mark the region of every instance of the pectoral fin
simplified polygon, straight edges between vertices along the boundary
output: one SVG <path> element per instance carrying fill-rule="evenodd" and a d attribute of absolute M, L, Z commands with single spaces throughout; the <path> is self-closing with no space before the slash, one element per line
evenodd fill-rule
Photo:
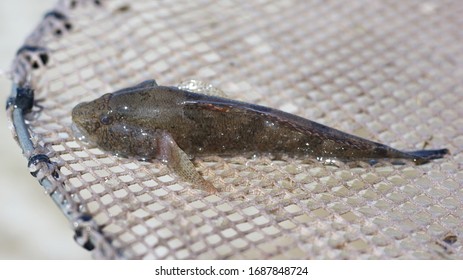
<path fill-rule="evenodd" d="M 159 153 L 158 158 L 169 166 L 178 176 L 205 191 L 212 194 L 217 192 L 217 189 L 208 181 L 203 178 L 196 169 L 194 165 L 191 161 L 188 156 L 176 143 L 170 134 L 166 132 L 162 132 L 158 143 L 159 147 Z"/>

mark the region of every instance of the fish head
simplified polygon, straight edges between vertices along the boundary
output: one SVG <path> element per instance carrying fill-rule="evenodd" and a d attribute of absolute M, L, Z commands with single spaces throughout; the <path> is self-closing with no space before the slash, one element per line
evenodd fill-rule
<path fill-rule="evenodd" d="M 73 130 L 74 134 L 79 140 L 92 144 L 100 144 L 104 139 L 105 135 L 107 135 L 108 127 L 114 122 L 114 114 L 109 105 L 110 94 L 106 94 L 90 102 L 84 102 L 80 103 L 73 108 L 72 113 Z"/>

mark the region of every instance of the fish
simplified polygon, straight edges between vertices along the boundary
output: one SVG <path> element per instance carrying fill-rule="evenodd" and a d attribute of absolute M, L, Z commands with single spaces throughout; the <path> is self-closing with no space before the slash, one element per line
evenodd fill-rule
<path fill-rule="evenodd" d="M 441 158 L 449 153 L 449 149 L 401 151 L 380 143 L 361 138 L 287 112 L 255 104 L 230 99 L 222 95 L 220 90 L 211 90 L 205 94 L 200 92 L 204 85 L 194 92 L 192 87 L 159 86 L 155 80 L 148 80 L 136 85 L 111 93 L 107 93 L 92 101 L 79 103 L 72 109 L 72 120 L 75 133 L 79 139 L 88 142 L 116 155 L 145 161 L 160 160 L 182 179 L 209 193 L 216 193 L 218 190 L 198 172 L 192 161 L 193 157 L 212 156 L 254 156 L 265 155 L 275 157 L 287 156 L 301 158 L 314 158 L 320 160 L 333 159 L 343 161 L 368 161 L 380 159 L 399 159 L 411 161 L 417 164 L 423 164 L 433 159 Z"/>

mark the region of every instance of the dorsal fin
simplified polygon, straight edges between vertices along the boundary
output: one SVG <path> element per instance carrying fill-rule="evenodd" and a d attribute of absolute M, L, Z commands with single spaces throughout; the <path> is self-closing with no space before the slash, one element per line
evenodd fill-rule
<path fill-rule="evenodd" d="M 133 87 L 138 88 L 147 88 L 155 86 L 157 86 L 157 84 L 155 80 L 154 79 L 151 79 L 144 81 L 140 83 Z"/>
<path fill-rule="evenodd" d="M 125 88 L 122 89 L 115 92 L 113 92 L 113 94 L 123 92 L 121 91 L 127 92 L 133 90 L 137 90 L 139 89 L 150 88 L 158 85 L 154 79 L 150 79 L 142 82 L 134 86 L 129 87 Z"/>

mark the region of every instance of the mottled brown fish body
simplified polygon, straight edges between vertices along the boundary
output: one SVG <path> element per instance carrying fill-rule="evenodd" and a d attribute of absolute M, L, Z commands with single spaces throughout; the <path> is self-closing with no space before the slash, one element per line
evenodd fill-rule
<path fill-rule="evenodd" d="M 73 124 L 77 135 L 117 155 L 145 160 L 158 159 L 165 163 L 182 178 L 209 193 L 214 193 L 218 190 L 197 172 L 189 156 L 224 155 L 228 156 L 239 155 L 269 155 L 278 157 L 282 155 L 297 157 L 312 157 L 321 160 L 339 159 L 344 160 L 365 160 L 385 158 L 393 158 L 408 159 L 420 164 L 434 158 L 439 158 L 448 153 L 447 149 L 409 152 L 402 152 L 385 145 L 363 139 L 285 112 L 261 106 L 208 95 L 199 94 L 171 87 L 159 86 L 153 80 L 110 94 L 106 94 L 91 102 L 78 104 L 72 111 Z"/>
<path fill-rule="evenodd" d="M 420 163 L 428 160 L 417 154 L 402 152 L 384 145 L 357 137 L 282 111 L 256 105 L 213 96 L 198 94 L 171 87 L 154 86 L 146 88 L 129 90 L 105 95 L 91 105 L 94 118 L 89 117 L 89 112 L 83 113 L 87 118 L 99 120 L 105 115 L 112 121 L 105 129 L 100 129 L 89 132 L 103 148 L 117 153 L 121 155 L 148 158 L 154 157 L 156 152 L 153 139 L 160 130 L 169 132 L 179 147 L 191 156 L 214 155 L 257 155 L 261 154 L 278 156 L 283 155 L 298 157 L 306 156 L 325 159 L 334 158 L 345 160 L 363 160 L 385 158 L 401 158 L 414 160 Z"/>

